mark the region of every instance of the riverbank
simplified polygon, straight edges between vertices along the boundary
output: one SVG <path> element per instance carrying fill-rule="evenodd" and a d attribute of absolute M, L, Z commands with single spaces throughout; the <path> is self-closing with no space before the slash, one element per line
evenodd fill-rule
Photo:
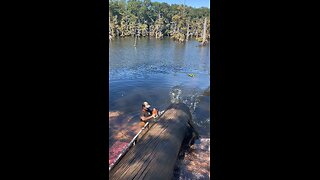
<path fill-rule="evenodd" d="M 190 147 L 185 147 L 180 150 L 179 156 L 175 167 L 174 176 L 173 180 L 195 179 L 206 179 L 204 180 L 210 179 L 210 138 L 200 138 L 194 141 L 196 142 Z"/>

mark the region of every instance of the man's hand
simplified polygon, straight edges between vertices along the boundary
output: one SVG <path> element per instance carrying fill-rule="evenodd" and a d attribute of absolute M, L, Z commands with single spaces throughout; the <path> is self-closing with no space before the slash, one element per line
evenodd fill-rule
<path fill-rule="evenodd" d="M 152 113 L 153 116 L 156 117 L 158 113 L 158 110 L 155 108 L 153 108 Z"/>

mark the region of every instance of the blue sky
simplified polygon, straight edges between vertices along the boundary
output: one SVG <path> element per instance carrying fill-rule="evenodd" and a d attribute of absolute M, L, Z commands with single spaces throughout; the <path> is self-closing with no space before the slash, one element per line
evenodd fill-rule
<path fill-rule="evenodd" d="M 169 4 L 183 4 L 185 2 L 186 5 L 189 6 L 197 8 L 202 7 L 206 7 L 210 8 L 210 0 L 151 0 L 151 2 L 165 2 Z"/>

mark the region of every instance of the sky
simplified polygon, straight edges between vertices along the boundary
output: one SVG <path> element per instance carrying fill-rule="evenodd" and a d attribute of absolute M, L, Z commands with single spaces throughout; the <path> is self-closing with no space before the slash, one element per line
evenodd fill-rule
<path fill-rule="evenodd" d="M 183 4 L 185 2 L 186 5 L 189 6 L 197 8 L 204 7 L 210 8 L 210 0 L 151 0 L 151 2 L 165 2 L 171 5 L 172 4 Z"/>

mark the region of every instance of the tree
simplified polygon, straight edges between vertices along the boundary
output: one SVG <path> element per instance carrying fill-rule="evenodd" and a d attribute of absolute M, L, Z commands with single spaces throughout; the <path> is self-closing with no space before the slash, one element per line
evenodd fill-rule
<path fill-rule="evenodd" d="M 162 39 L 165 35 L 179 42 L 184 42 L 194 38 L 204 45 L 210 40 L 210 9 L 206 8 L 196 8 L 175 4 L 170 5 L 166 3 L 152 2 L 149 0 L 109 0 L 109 39 L 111 40 L 115 37 L 127 37 L 125 36 L 144 37 L 148 36 Z"/>

